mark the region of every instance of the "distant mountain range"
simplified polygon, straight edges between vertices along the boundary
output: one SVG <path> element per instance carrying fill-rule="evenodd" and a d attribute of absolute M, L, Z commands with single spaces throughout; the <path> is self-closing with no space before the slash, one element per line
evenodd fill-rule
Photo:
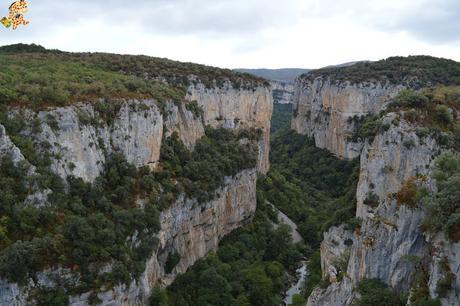
<path fill-rule="evenodd" d="M 235 69 L 235 71 L 240 72 L 247 73 L 261 77 L 269 80 L 285 82 L 289 83 L 293 83 L 295 79 L 302 74 L 309 72 L 312 69 L 289 68 L 285 68 L 283 69 Z"/>
<path fill-rule="evenodd" d="M 287 83 L 293 83 L 297 77 L 305 73 L 312 71 L 313 69 L 294 68 L 272 69 L 267 69 L 263 68 L 259 69 L 250 69 L 240 68 L 238 69 L 234 69 L 235 71 L 250 74 L 267 79 L 268 80 L 277 81 Z M 370 62 L 368 61 L 352 61 L 354 62 L 349 62 L 337 65 L 333 65 L 327 66 L 323 68 L 340 68 L 345 67 L 352 66 L 358 63 L 365 62 Z"/>

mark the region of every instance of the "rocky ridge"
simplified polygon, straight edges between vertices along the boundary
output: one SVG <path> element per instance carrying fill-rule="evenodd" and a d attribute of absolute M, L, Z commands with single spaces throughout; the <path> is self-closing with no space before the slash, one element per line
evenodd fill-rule
<path fill-rule="evenodd" d="M 430 179 L 434 158 L 442 152 L 442 147 L 431 137 L 417 135 L 415 126 L 403 120 L 396 125 L 397 113 L 390 113 L 383 118 L 383 123 L 391 126 L 388 130 L 377 135 L 373 141 L 364 143 L 361 155 L 360 176 L 357 191 L 357 206 L 356 217 L 362 221 L 361 226 L 354 232 L 347 231 L 344 227 L 330 229 L 324 236 L 321 251 L 323 276 L 332 282 L 326 289 L 316 288 L 308 300 L 308 305 L 350 305 L 356 295 L 355 288 L 362 279 L 378 278 L 400 293 L 409 293 L 414 285 L 414 278 L 418 268 L 409 258 L 419 258 L 430 263 L 428 271 L 430 294 L 434 299 L 439 297 L 436 291 L 437 284 L 446 272 L 440 272 L 439 261 L 447 257 L 449 270 L 458 276 L 460 265 L 458 254 L 460 243 L 453 243 L 446 240 L 443 234 L 431 237 L 422 231 L 422 224 L 426 214 L 426 208 L 419 202 L 414 208 L 398 202 L 394 195 L 410 180 L 416 178 L 422 178 L 429 189 L 435 190 L 435 183 Z M 453 283 L 453 288 L 446 297 L 440 298 L 442 305 L 458 305 L 460 292 L 459 277 Z M 349 258 L 346 265 L 340 268 L 337 263 L 344 258 Z M 337 274 L 342 269 L 343 279 L 337 280 Z M 345 239 L 350 239 L 353 243 L 348 246 L 344 245 Z M 408 139 L 413 146 L 406 146 Z"/>

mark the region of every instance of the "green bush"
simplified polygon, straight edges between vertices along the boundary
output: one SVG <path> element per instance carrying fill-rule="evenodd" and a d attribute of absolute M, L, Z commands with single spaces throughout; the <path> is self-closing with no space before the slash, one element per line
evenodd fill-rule
<path fill-rule="evenodd" d="M 454 119 L 452 114 L 448 107 L 445 105 L 438 105 L 436 108 L 436 114 L 438 119 L 442 124 L 446 124 L 447 125 L 452 123 Z"/>
<path fill-rule="evenodd" d="M 404 147 L 409 150 L 413 149 L 416 145 L 415 140 L 413 139 L 408 139 L 403 142 Z"/>
<path fill-rule="evenodd" d="M 443 298 L 447 297 L 447 296 L 452 289 L 453 291 L 453 286 L 456 276 L 451 272 L 449 272 L 437 283 L 436 292 L 439 296 L 439 297 Z"/>
<path fill-rule="evenodd" d="M 149 301 L 149 305 L 152 306 L 168 306 L 168 298 L 166 290 L 164 290 L 158 287 L 154 287 L 152 290 L 151 297 L 150 295 Z"/>
<path fill-rule="evenodd" d="M 36 300 L 37 305 L 50 306 L 65 306 L 69 305 L 69 295 L 64 288 L 60 287 L 56 288 L 58 289 L 40 289 L 40 290 L 37 297 L 35 298 Z"/>
<path fill-rule="evenodd" d="M 438 187 L 438 192 L 432 195 L 426 200 L 428 203 L 428 213 L 424 223 L 427 230 L 434 233 L 444 232 L 449 239 L 455 242 L 460 241 L 459 229 L 460 227 L 460 220 L 459 216 L 460 208 L 460 191 L 458 187 L 460 184 L 460 159 L 454 153 L 448 152 L 437 158 L 433 176 L 436 180 Z"/>
<path fill-rule="evenodd" d="M 429 98 L 422 93 L 414 91 L 409 89 L 405 89 L 400 92 L 396 97 L 391 107 L 397 106 L 406 107 L 410 107 L 423 108 L 427 106 L 429 102 Z"/>
<path fill-rule="evenodd" d="M 363 279 L 358 285 L 357 290 L 361 296 L 353 301 L 352 306 L 366 306 L 370 305 L 389 306 L 406 306 L 407 298 L 394 292 L 390 289 L 384 283 L 377 279 Z"/>
<path fill-rule="evenodd" d="M 373 208 L 377 208 L 378 207 L 380 203 L 380 199 L 379 198 L 376 194 L 372 192 L 368 192 L 364 201 L 363 200 L 363 204 L 364 204 Z"/>
<path fill-rule="evenodd" d="M 203 118 L 204 112 L 203 108 L 200 106 L 199 105 L 197 101 L 190 101 L 185 104 L 187 110 L 191 111 L 196 119 Z"/>
<path fill-rule="evenodd" d="M 173 252 L 169 254 L 165 264 L 165 272 L 168 274 L 172 272 L 175 267 L 180 261 L 181 257 L 179 253 L 175 252 Z"/>

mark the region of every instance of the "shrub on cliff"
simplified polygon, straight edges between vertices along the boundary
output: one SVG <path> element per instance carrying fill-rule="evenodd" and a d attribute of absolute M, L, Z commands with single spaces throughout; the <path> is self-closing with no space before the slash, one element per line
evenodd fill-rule
<path fill-rule="evenodd" d="M 454 119 L 453 120 L 453 116 L 449 109 L 446 105 L 438 105 L 436 108 L 436 114 L 440 122 L 447 125 L 452 123 Z"/>
<path fill-rule="evenodd" d="M 427 199 L 428 205 L 428 214 L 424 224 L 428 231 L 433 233 L 444 232 L 449 239 L 455 242 L 460 241 L 460 235 L 458 234 L 460 229 L 460 220 L 459 216 L 460 210 L 460 158 L 453 153 L 449 152 L 442 155 L 437 159 L 433 176 L 436 180 L 438 187 L 438 191 Z"/>
<path fill-rule="evenodd" d="M 407 301 L 407 297 L 398 294 L 389 289 L 388 286 L 381 281 L 377 279 L 363 279 L 358 285 L 357 291 L 361 296 L 353 301 L 352 306 L 367 306 L 371 305 L 388 306 L 405 306 Z"/>

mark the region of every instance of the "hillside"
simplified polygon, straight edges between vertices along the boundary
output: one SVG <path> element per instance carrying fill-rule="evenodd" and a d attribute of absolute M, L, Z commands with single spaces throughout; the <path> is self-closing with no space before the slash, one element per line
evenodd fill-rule
<path fill-rule="evenodd" d="M 234 69 L 236 71 L 253 75 L 269 80 L 290 83 L 294 82 L 296 78 L 302 74 L 306 73 L 310 71 L 310 69 L 290 68 L 286 68 L 284 69 Z"/>
<path fill-rule="evenodd" d="M 155 98 L 159 100 L 167 98 L 172 98 L 178 100 L 185 95 L 186 87 L 192 84 L 202 83 L 206 87 L 223 87 L 227 82 L 235 88 L 252 88 L 266 85 L 264 80 L 248 74 L 236 73 L 229 70 L 222 69 L 190 63 L 183 63 L 171 60 L 151 57 L 95 53 L 72 53 L 55 50 L 47 50 L 41 46 L 20 44 L 0 47 L 0 63 L 2 67 L 0 74 L 0 102 L 9 104 L 19 103 L 37 106 L 41 104 L 54 105 L 61 105 L 74 101 L 104 97 L 121 98 Z"/>
<path fill-rule="evenodd" d="M 145 305 L 154 287 L 158 285 L 166 286 L 209 252 L 216 250 L 221 239 L 253 218 L 256 208 L 256 175 L 268 172 L 270 120 L 273 104 L 270 90 L 263 79 L 216 68 L 149 57 L 108 54 L 68 53 L 32 45 L 17 45 L 0 48 L 0 186 L 3 191 L 0 198 L 0 305 L 122 305 Z"/>
<path fill-rule="evenodd" d="M 447 85 L 460 83 L 460 63 L 451 60 L 426 56 L 411 56 L 409 57 L 394 57 L 374 62 L 360 62 L 351 66 L 343 67 L 333 67 L 314 70 L 302 76 L 302 80 L 311 81 L 318 77 L 328 78 L 334 81 L 349 81 L 354 84 L 364 82 L 377 82 L 406 85 L 417 88 L 439 84 L 443 84 Z"/>

